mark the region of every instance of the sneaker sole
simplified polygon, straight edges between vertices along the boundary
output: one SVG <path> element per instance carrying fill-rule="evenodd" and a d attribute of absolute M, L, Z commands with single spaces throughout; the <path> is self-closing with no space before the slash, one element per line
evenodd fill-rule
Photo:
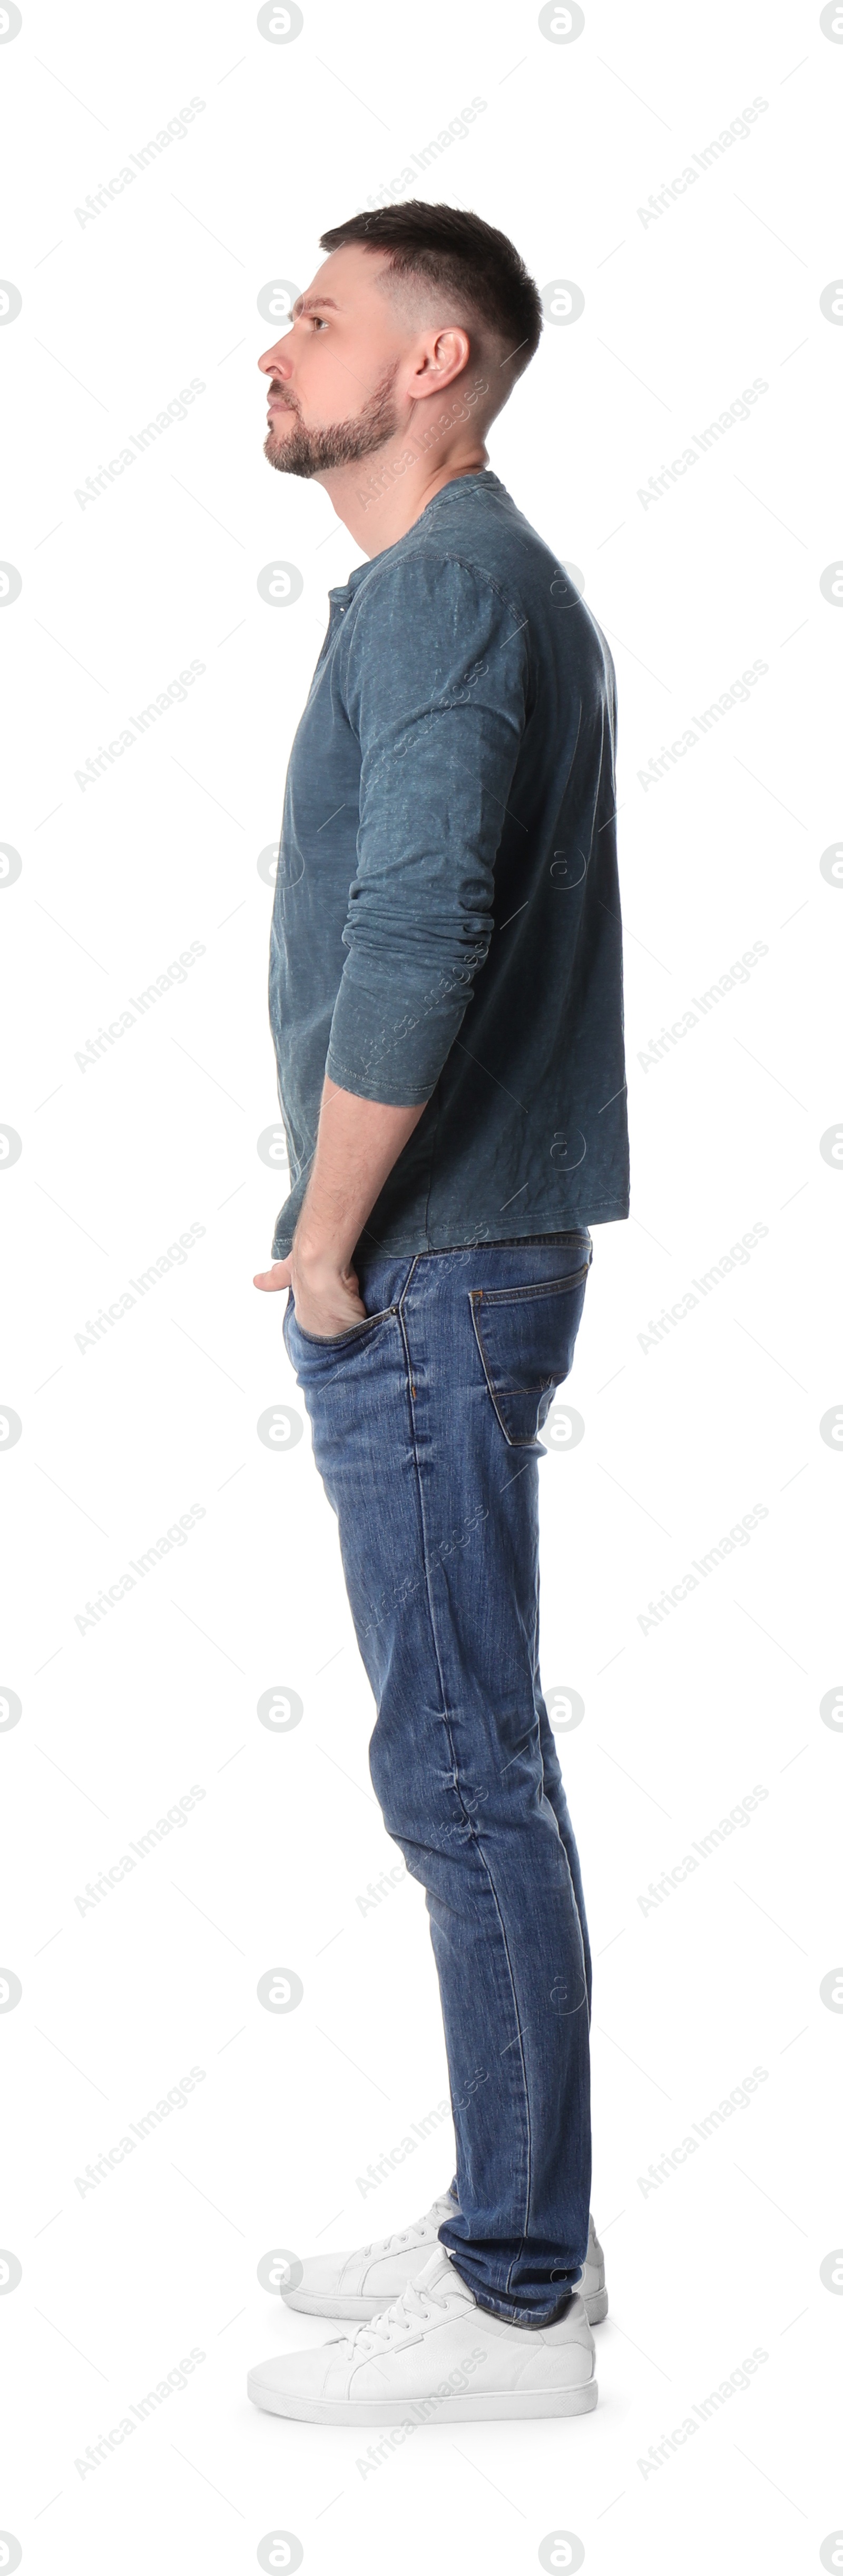
<path fill-rule="evenodd" d="M 369 2321 L 390 2304 L 390 2294 L 374 2297 L 348 2295 L 343 2300 L 342 2293 L 310 2294 L 303 2290 L 282 2293 L 285 2306 L 298 2312 L 324 2319 L 335 2319 L 354 2322 Z M 604 2321 L 608 2313 L 608 2294 L 605 2288 L 583 2298 L 587 2319 L 591 2326 Z M 399 2294 L 393 2291 L 392 2300 Z"/>
<path fill-rule="evenodd" d="M 291 2394 L 280 2395 L 262 2382 L 259 2372 L 251 2372 L 247 2383 L 249 2399 L 264 2411 L 295 2420 L 335 2426 L 375 2427 L 387 2424 L 412 2424 L 415 2430 L 427 2420 L 420 2408 L 428 2406 L 433 2423 L 493 2420 L 519 2420 L 580 2415 L 595 2409 L 599 2398 L 596 2380 L 557 2390 L 516 2391 L 437 2399 L 433 2392 L 428 2400 L 407 2400 L 350 2402 L 298 2398 Z"/>

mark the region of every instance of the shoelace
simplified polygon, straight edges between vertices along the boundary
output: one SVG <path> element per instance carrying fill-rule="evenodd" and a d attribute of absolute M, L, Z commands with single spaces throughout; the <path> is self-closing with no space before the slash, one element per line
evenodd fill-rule
<path fill-rule="evenodd" d="M 385 2255 L 403 2245 L 419 2243 L 430 2237 L 435 2231 L 431 2212 L 426 2212 L 406 2230 L 394 2233 L 382 2240 L 374 2240 L 360 2249 L 362 2256 L 367 2257 L 375 2253 Z"/>
<path fill-rule="evenodd" d="M 431 2315 L 443 2307 L 443 2302 L 419 2291 L 415 2284 L 410 2283 L 393 2305 L 365 2324 L 361 2324 L 354 2333 L 341 2339 L 355 2355 L 369 2355 L 384 2348 L 421 2322 L 427 2322 Z"/>

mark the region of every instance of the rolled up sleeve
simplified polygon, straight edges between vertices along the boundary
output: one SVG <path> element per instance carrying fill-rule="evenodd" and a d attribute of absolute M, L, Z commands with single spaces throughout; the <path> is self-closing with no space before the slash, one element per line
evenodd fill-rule
<path fill-rule="evenodd" d="M 526 623 L 488 577 L 456 559 L 419 555 L 377 572 L 362 587 L 348 644 L 345 702 L 361 751 L 359 830 L 343 943 L 348 952 L 333 1013 L 326 1069 L 333 1082 L 353 1093 L 392 1105 L 417 1105 L 429 1099 L 463 1019 L 492 935 L 495 861 L 526 717 L 528 666 Z"/>

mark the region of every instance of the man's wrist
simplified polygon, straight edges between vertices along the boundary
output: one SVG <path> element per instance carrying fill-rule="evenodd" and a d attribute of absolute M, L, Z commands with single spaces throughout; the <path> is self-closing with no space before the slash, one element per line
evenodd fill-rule
<path fill-rule="evenodd" d="M 290 1257 L 295 1267 L 310 1278 L 327 1278 L 340 1276 L 350 1263 L 353 1247 L 338 1243 L 336 1239 L 298 1229 L 293 1239 Z"/>

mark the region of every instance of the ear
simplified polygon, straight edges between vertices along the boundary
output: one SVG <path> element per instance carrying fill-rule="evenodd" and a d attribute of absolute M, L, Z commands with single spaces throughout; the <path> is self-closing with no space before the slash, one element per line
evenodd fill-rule
<path fill-rule="evenodd" d="M 441 392 L 465 372 L 471 355 L 469 335 L 461 326 L 452 325 L 430 333 L 423 343 L 410 388 L 414 400 Z"/>

